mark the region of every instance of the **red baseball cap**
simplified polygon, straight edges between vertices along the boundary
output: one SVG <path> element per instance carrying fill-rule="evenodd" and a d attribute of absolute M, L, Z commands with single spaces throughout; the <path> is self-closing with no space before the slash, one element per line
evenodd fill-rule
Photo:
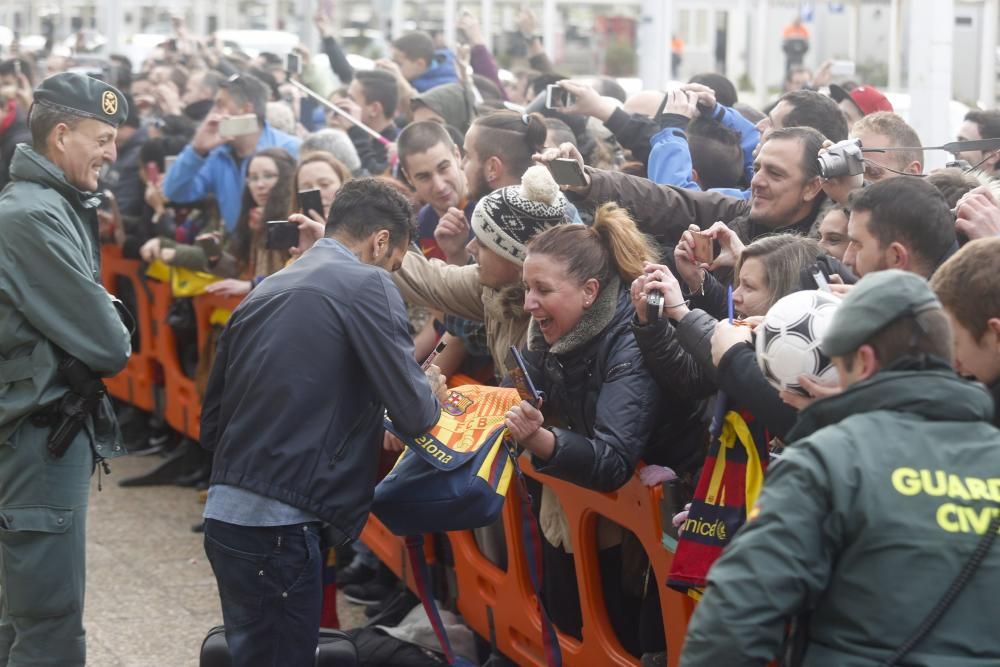
<path fill-rule="evenodd" d="M 857 86 L 849 92 L 837 84 L 830 84 L 830 96 L 838 103 L 845 99 L 850 99 L 865 116 L 878 111 L 894 111 L 892 104 L 879 90 L 872 86 L 865 85 Z"/>

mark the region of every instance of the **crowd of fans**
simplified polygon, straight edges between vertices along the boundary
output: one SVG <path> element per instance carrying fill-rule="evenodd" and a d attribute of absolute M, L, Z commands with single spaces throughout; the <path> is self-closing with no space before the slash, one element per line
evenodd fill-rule
<path fill-rule="evenodd" d="M 487 383 L 503 383 L 509 346 L 522 347 L 533 382 L 548 396 L 541 411 L 521 405 L 508 416 L 508 427 L 541 472 L 599 492 L 618 489 L 645 463 L 644 481 L 678 480 L 686 504 L 695 492 L 705 461 L 713 399 L 724 394 L 776 472 L 801 427 L 800 412 L 851 389 L 803 377 L 804 393 L 780 392 L 766 381 L 751 344 L 753 329 L 727 318 L 727 291 L 736 317 L 755 326 L 779 298 L 816 287 L 812 269 L 820 266 L 834 293 L 849 300 L 858 280 L 893 269 L 914 274 L 935 291 L 952 330 L 947 346 L 919 369 L 944 373 L 941 361 L 1000 396 L 1000 285 L 992 274 L 1000 255 L 999 150 L 962 152 L 949 167 L 925 173 L 921 139 L 878 90 L 862 82 L 820 80 L 790 66 L 786 93 L 763 110 L 742 103 L 731 81 L 709 72 L 664 91 L 642 91 L 628 97 L 612 78 L 567 79 L 549 62 L 526 16 L 526 62 L 505 81 L 471 14 L 460 19 L 465 42 L 452 50 L 419 31 L 401 36 L 371 71 L 354 70 L 326 16 L 316 16 L 325 61 L 298 46 L 303 71 L 289 73 L 282 57 L 265 52 L 254 58 L 182 32 L 136 67 L 130 62 L 103 72 L 128 98 L 129 114 L 116 139 L 117 161 L 100 176 L 109 206 L 101 208 L 102 239 L 132 258 L 216 275 L 206 292 L 241 297 L 306 253 L 323 233 L 340 189 L 352 181 L 372 178 L 401 192 L 414 209 L 411 247 L 392 276 L 407 307 L 417 361 L 422 361 L 443 337 L 450 343 L 436 362 L 445 376 L 461 372 Z M 634 539 L 614 522 L 599 520 L 597 530 L 603 599 L 621 644 L 645 664 L 663 664 L 665 647 L 656 582 Z M 544 539 L 542 600 L 560 631 L 580 638 L 582 624 L 569 528 L 558 500 L 543 485 L 534 496 Z M 34 82 L 72 63 L 21 58 L 0 62 L 0 185 L 6 183 L 14 146 L 32 140 L 26 121 Z M 338 582 L 348 599 L 369 605 L 372 616 L 391 610 L 401 592 L 392 575 L 362 544 L 341 555 Z M 863 174 L 823 179 L 817 158 L 833 144 L 850 138 L 870 149 L 908 149 L 865 153 Z M 151 452 L 174 440 L 163 421 L 122 410 L 130 449 Z M 1000 138 L 1000 110 L 974 110 L 957 129 L 959 140 Z M 696 620 L 698 637 L 685 664 L 733 664 L 705 649 L 707 625 L 718 617 L 717 603 Z M 268 222 L 291 219 L 299 226 L 299 242 L 289 249 L 267 249 Z M 506 567 L 502 526 L 476 531 L 483 554 Z M 580 163 L 584 184 L 558 186 L 547 168 L 556 158 Z M 188 372 L 205 385 L 212 349 L 179 352 Z M 207 488 L 211 461 L 197 459 L 173 481 Z M 953 650 L 1000 660 L 995 640 L 984 637 Z M 906 354 L 875 347 L 877 368 L 898 370 Z M 573 95 L 568 107 L 547 107 L 545 89 L 553 84 Z M 322 210 L 303 211 L 297 194 L 318 189 Z M 252 128 L 228 135 L 227 120 L 248 115 Z M 650 293 L 663 295 L 663 317 L 649 319 Z M 336 113 L 300 91 L 299 82 L 342 111 Z M 1000 500 L 995 484 L 980 499 L 995 512 Z M 391 460 L 402 444 L 388 434 L 381 445 Z M 695 251 L 706 242 L 713 248 L 707 261 Z M 984 577 L 998 572 L 995 552 Z M 932 334 L 918 324 L 912 340 Z M 826 623 L 842 621 L 827 609 Z M 823 605 L 813 590 L 809 605 Z"/>

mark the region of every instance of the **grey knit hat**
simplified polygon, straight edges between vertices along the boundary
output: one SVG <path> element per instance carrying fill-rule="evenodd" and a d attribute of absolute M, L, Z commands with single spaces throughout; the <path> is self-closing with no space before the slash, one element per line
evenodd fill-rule
<path fill-rule="evenodd" d="M 552 226 L 566 222 L 566 200 L 547 168 L 536 165 L 526 171 L 519 186 L 510 186 L 494 191 L 479 201 L 473 212 L 471 222 L 478 243 L 506 259 L 520 265 L 525 261 L 527 243 L 536 235 Z"/>

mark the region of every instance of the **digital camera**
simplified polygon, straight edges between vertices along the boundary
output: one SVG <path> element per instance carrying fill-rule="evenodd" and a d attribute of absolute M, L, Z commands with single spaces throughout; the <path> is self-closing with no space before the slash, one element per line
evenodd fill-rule
<path fill-rule="evenodd" d="M 862 153 L 860 140 L 850 139 L 836 143 L 825 152 L 818 156 L 820 175 L 825 179 L 862 174 L 864 170 L 864 161 Z"/>

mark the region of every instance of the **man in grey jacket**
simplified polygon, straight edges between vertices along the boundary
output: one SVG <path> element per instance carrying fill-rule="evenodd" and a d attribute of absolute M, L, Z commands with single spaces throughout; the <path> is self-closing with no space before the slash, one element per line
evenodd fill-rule
<path fill-rule="evenodd" d="M 433 365 L 425 374 L 416 363 L 403 302 L 388 273 L 399 268 L 413 232 L 413 213 L 406 199 L 390 187 L 370 178 L 346 183 L 330 210 L 325 236 L 291 266 L 266 279 L 238 306 L 222 335 L 203 403 L 201 444 L 216 453 L 205 512 L 205 548 L 218 583 L 228 642 L 235 666 L 313 665 L 320 623 L 322 590 L 319 525 L 325 521 L 341 544 L 356 539 L 366 521 L 373 493 L 385 413 L 405 435 L 423 434 L 437 422 L 444 382 Z"/>

